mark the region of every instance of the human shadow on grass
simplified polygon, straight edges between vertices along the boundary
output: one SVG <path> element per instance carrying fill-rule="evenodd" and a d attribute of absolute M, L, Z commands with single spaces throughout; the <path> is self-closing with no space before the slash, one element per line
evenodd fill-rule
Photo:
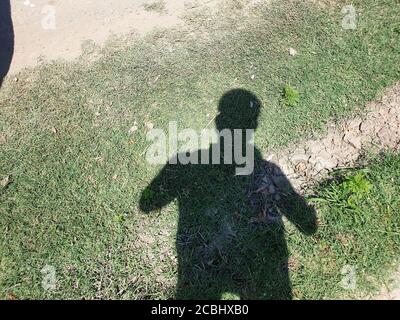
<path fill-rule="evenodd" d="M 285 229 L 282 219 L 283 215 L 304 234 L 311 235 L 316 231 L 316 214 L 313 208 L 307 204 L 304 198 L 295 192 L 289 181 L 279 167 L 262 159 L 260 152 L 252 145 L 248 135 L 243 134 L 241 141 L 234 141 L 234 145 L 241 143 L 243 147 L 251 145 L 254 149 L 254 172 L 249 175 L 236 175 L 237 164 L 223 164 L 230 150 L 225 149 L 222 136 L 219 142 L 209 146 L 221 148 L 221 164 L 166 164 L 157 176 L 143 192 L 140 201 L 140 207 L 143 212 L 149 213 L 160 209 L 175 201 L 179 207 L 179 217 L 176 241 L 178 282 L 176 288 L 176 299 L 214 299 L 239 297 L 243 299 L 292 299 L 291 283 L 289 279 L 288 250 L 285 237 Z M 254 94 L 246 90 L 236 89 L 225 94 L 220 100 L 216 126 L 219 132 L 225 129 L 256 129 L 261 103 Z M 199 150 L 185 155 L 200 156 L 204 150 Z M 259 184 L 260 179 L 267 184 Z"/>
<path fill-rule="evenodd" d="M 0 88 L 1 88 L 3 80 L 9 70 L 13 55 L 14 49 L 14 34 L 12 21 L 10 4 L 9 0 L 1 0 L 0 3 Z"/>

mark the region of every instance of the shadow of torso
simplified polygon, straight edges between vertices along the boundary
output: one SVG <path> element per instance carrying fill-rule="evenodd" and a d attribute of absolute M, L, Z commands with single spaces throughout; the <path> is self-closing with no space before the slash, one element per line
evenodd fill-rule
<path fill-rule="evenodd" d="M 315 232 L 315 213 L 293 189 L 281 170 L 273 164 L 263 161 L 260 152 L 255 149 L 255 172 L 250 176 L 235 176 L 235 166 L 222 164 L 218 165 L 212 164 L 167 164 L 142 194 L 140 204 L 141 210 L 148 212 L 159 209 L 176 199 L 179 207 L 179 218 L 176 242 L 178 261 L 178 281 L 176 289 L 176 299 L 220 299 L 226 292 L 247 299 L 291 299 L 292 295 L 288 272 L 288 252 L 282 215 L 299 227 L 302 232 L 309 234 Z M 248 222 L 263 209 L 252 205 L 249 195 L 257 190 L 251 190 L 255 177 L 261 175 L 266 167 L 283 177 L 285 182 L 276 199 L 268 201 L 278 214 L 273 222 L 256 225 Z M 198 150 L 195 155 L 200 156 Z"/>

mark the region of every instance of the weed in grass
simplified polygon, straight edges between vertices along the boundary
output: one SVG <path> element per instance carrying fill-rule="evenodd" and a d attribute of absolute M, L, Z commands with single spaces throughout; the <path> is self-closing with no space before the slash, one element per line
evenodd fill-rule
<path fill-rule="evenodd" d="M 357 173 L 342 177 L 343 176 L 336 176 L 336 180 L 334 180 L 330 183 L 328 188 L 329 192 L 326 192 L 327 197 L 315 199 L 318 201 L 323 201 L 340 204 L 340 206 L 348 207 L 357 210 L 361 201 L 365 199 L 373 188 L 373 184 L 367 178 L 365 169 L 360 169 Z M 337 181 L 344 180 L 340 182 Z"/>
<path fill-rule="evenodd" d="M 352 207 L 356 206 L 356 202 L 363 199 L 371 190 L 373 186 L 369 180 L 366 177 L 364 172 L 358 172 L 358 173 L 349 177 L 340 185 L 340 189 L 342 189 L 343 198 L 346 199 L 347 203 Z"/>
<path fill-rule="evenodd" d="M 286 106 L 293 107 L 297 106 L 300 100 L 300 94 L 297 90 L 293 88 L 289 85 L 285 85 L 283 89 L 283 91 L 282 104 Z"/>

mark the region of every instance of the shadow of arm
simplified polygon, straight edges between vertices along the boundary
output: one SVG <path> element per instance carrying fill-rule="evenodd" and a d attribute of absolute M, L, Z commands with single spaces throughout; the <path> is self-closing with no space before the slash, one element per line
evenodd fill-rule
<path fill-rule="evenodd" d="M 277 204 L 277 206 L 284 216 L 292 223 L 297 227 L 299 231 L 307 235 L 313 235 L 317 230 L 317 216 L 314 207 L 308 204 L 305 198 L 296 192 L 288 179 L 280 168 L 274 165 L 274 170 L 280 177 L 280 189 L 285 190 L 285 194 Z"/>
<path fill-rule="evenodd" d="M 173 172 L 167 164 L 146 188 L 142 191 L 141 196 L 139 202 L 139 207 L 141 211 L 145 213 L 149 213 L 158 210 L 162 208 L 172 201 L 176 197 L 177 191 L 177 186 L 174 185 L 174 177 Z"/>
<path fill-rule="evenodd" d="M 305 199 L 294 191 L 284 197 L 283 204 L 281 205 L 281 209 L 284 213 L 287 219 L 296 226 L 299 231 L 307 235 L 313 235 L 317 230 L 317 217 L 315 209 L 307 203 Z"/>

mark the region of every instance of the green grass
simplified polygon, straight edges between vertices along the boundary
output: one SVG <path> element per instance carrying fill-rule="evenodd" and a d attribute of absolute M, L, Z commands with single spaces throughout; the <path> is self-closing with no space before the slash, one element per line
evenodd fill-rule
<path fill-rule="evenodd" d="M 395 269 L 398 262 L 400 235 L 399 229 L 400 223 L 400 197 L 397 196 L 400 188 L 400 156 L 396 154 L 388 154 L 369 158 L 369 164 L 360 168 L 340 171 L 336 172 L 331 179 L 324 182 L 317 188 L 316 195 L 313 201 L 317 206 L 318 215 L 320 224 L 315 247 L 302 257 L 307 263 L 305 278 L 315 278 L 319 284 L 317 290 L 321 296 L 330 298 L 339 296 L 359 298 L 368 293 L 380 291 L 379 280 L 385 279 Z M 337 285 L 343 277 L 341 270 L 346 265 L 353 266 L 357 272 L 357 288 L 346 293 L 340 292 L 341 287 Z M 323 273 L 324 277 L 314 277 L 317 272 Z M 332 288 L 329 292 L 322 293 L 326 288 Z M 311 262 L 313 256 L 315 261 Z"/>
<path fill-rule="evenodd" d="M 180 127 L 202 129 L 214 118 L 219 98 L 231 88 L 244 88 L 253 92 L 263 104 L 256 140 L 259 149 L 265 152 L 322 132 L 327 122 L 362 112 L 362 106 L 400 78 L 398 31 L 399 7 L 388 0 L 353 2 L 360 14 L 357 30 L 341 30 L 341 5 L 322 8 L 301 1 L 275 2 L 269 6 L 261 6 L 244 19 L 240 0 L 216 16 L 209 12 L 197 12 L 187 17 L 189 28 L 183 31 L 159 31 L 143 39 L 132 39 L 131 45 L 116 40 L 103 49 L 97 49 L 102 55 L 92 64 L 89 51 L 76 63 L 57 62 L 20 74 L 18 82 L 5 81 L 0 92 L 1 133 L 0 178 L 10 176 L 11 183 L 1 190 L 0 221 L 0 297 L 11 293 L 20 298 L 174 298 L 178 260 L 175 244 L 179 209 L 175 200 L 154 215 L 140 213 L 139 198 L 160 168 L 149 166 L 145 160 L 147 122 L 164 129 L 169 121 L 178 119 Z M 301 235 L 290 228 L 287 231 L 288 255 L 294 262 L 290 273 L 294 298 L 338 297 L 345 293 L 336 285 L 343 263 L 356 264 L 366 273 L 377 274 L 377 263 L 386 263 L 395 256 L 395 234 L 377 219 L 397 219 L 393 212 L 398 204 L 398 160 L 393 156 L 392 163 L 373 171 L 374 196 L 365 206 L 367 223 L 354 224 L 354 216 L 342 211 L 336 215 L 327 203 L 318 213 L 325 222 L 313 237 Z M 256 253 L 263 248 L 262 237 L 273 237 L 276 233 L 268 229 L 253 233 L 248 227 L 248 212 L 238 216 L 232 216 L 233 203 L 217 209 L 217 216 L 199 221 L 199 228 L 191 231 L 196 237 L 203 234 L 200 226 L 210 225 L 204 234 L 211 236 L 228 225 L 237 225 L 236 234 L 244 235 L 237 242 L 234 266 L 239 266 L 246 252 L 255 263 L 236 278 L 258 286 L 265 275 L 265 255 Z M 43 291 L 41 270 L 46 265 L 55 266 L 57 274 L 57 290 L 48 292 Z M 287 82 L 297 89 L 301 97 L 297 105 L 289 108 L 281 105 L 282 89 Z M 234 187 L 218 184 L 204 186 L 222 196 L 241 194 Z M 346 237 L 358 239 L 347 249 L 341 247 L 333 235 L 340 229 Z M 261 298 L 269 296 L 245 286 L 243 296 Z M 206 209 L 208 199 L 193 204 L 193 211 Z M 216 271 L 227 270 L 223 254 Z M 288 47 L 296 48 L 298 55 L 292 57 L 287 54 Z M 135 123 L 139 127 L 135 133 L 128 132 Z M 232 288 L 240 283 L 233 279 Z"/>

